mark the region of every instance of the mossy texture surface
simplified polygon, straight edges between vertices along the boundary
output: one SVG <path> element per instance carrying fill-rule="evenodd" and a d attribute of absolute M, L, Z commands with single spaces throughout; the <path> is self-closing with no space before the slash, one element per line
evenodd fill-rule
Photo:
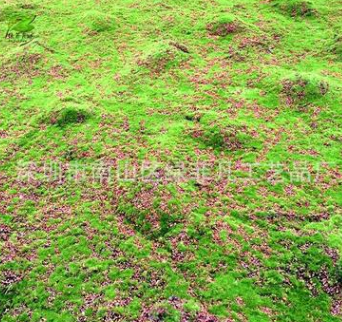
<path fill-rule="evenodd" d="M 311 0 L 164 0 L 71 0 L 4 0 L 0 5 L 0 322 L 93 322 L 97 321 L 146 322 L 209 322 L 337 322 L 342 320 L 342 160 L 342 80 L 341 1 Z"/>

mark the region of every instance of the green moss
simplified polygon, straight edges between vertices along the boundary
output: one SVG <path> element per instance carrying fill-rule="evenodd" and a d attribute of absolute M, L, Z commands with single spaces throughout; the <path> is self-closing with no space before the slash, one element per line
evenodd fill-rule
<path fill-rule="evenodd" d="M 236 33 L 242 29 L 240 21 L 236 19 L 237 18 L 233 15 L 226 15 L 222 16 L 216 21 L 212 23 L 208 24 L 207 28 L 210 34 L 215 36 L 219 36 L 223 37 L 232 34 Z"/>
<path fill-rule="evenodd" d="M 291 16 L 296 17 L 303 17 L 315 15 L 316 11 L 314 8 L 313 2 L 308 0 L 275 0 L 271 2 L 273 3 L 272 4 L 281 11 Z"/>
<path fill-rule="evenodd" d="M 117 26 L 114 18 L 112 15 L 95 10 L 89 10 L 83 14 L 81 18 L 80 23 L 85 25 L 89 31 L 99 33 L 104 32 L 111 31 L 115 30 Z"/>
<path fill-rule="evenodd" d="M 165 41 L 166 42 L 161 42 L 152 44 L 148 47 L 139 59 L 138 58 L 137 64 L 141 67 L 145 68 L 155 73 L 161 73 L 165 72 L 171 68 L 179 66 L 181 62 L 187 59 L 187 53 L 174 46 L 169 40 L 169 42 Z"/>
<path fill-rule="evenodd" d="M 336 56 L 338 60 L 342 60 L 342 37 L 336 37 L 334 40 L 333 44 L 330 49 L 331 52 Z"/>
<path fill-rule="evenodd" d="M 83 1 L 1 1 L 0 48 L 0 320 L 5 321 L 186 321 L 273 321 L 338 322 L 341 317 L 333 315 L 341 285 L 341 186 L 339 182 L 341 167 L 341 68 L 339 39 L 341 3 L 337 1 L 297 1 L 217 0 L 215 4 L 204 1 L 121 0 Z M 36 16 L 33 39 L 4 37 L 9 24 L 21 17 Z M 117 175 L 116 165 L 126 161 L 139 172 L 132 182 Z M 156 165 L 155 180 L 145 181 L 139 175 L 144 160 Z M 196 171 L 201 162 L 210 175 L 209 182 L 198 179 Z M 42 180 L 50 164 L 62 180 Z M 111 170 L 111 182 L 100 182 L 102 164 Z M 301 171 L 310 175 L 311 181 L 300 182 Z M 33 170 L 39 180 L 24 180 Z M 168 170 L 177 177 L 170 180 Z"/>
<path fill-rule="evenodd" d="M 89 119 L 91 115 L 87 110 L 73 107 L 68 107 L 61 110 L 55 112 L 49 113 L 40 118 L 39 122 L 42 123 L 53 125 L 57 125 L 57 126 L 62 128 L 73 124 L 80 124 L 85 122 Z"/>
<path fill-rule="evenodd" d="M 167 303 L 161 303 L 155 305 L 150 313 L 150 319 L 158 321 L 173 322 L 181 322 L 180 317 L 181 319 L 180 313 L 169 304 Z"/>
<path fill-rule="evenodd" d="M 283 81 L 283 92 L 287 98 L 290 103 L 301 104 L 306 104 L 311 102 L 315 102 L 316 100 L 321 98 L 328 94 L 329 90 L 329 84 L 325 81 L 319 78 L 308 75 L 296 75 L 291 78 L 288 78 Z"/>

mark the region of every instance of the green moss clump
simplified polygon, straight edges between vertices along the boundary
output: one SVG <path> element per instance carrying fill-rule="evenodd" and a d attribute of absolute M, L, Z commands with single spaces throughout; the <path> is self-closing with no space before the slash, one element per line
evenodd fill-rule
<path fill-rule="evenodd" d="M 314 7 L 312 2 L 307 0 L 274 0 L 273 3 L 274 7 L 278 8 L 281 12 L 285 13 L 293 17 L 302 17 L 311 16 L 315 15 L 316 11 Z"/>
<path fill-rule="evenodd" d="M 48 116 L 46 116 L 41 119 L 41 123 L 47 123 L 52 125 L 56 125 L 63 128 L 69 125 L 76 124 L 80 124 L 85 122 L 90 117 L 90 113 L 88 111 L 78 108 L 73 107 L 69 107 L 52 113 Z"/>
<path fill-rule="evenodd" d="M 242 29 L 237 19 L 232 15 L 225 15 L 214 22 L 207 25 L 207 30 L 209 31 L 210 35 L 224 37 L 228 35 L 236 33 Z"/>
<path fill-rule="evenodd" d="M 155 305 L 155 306 L 152 310 L 149 315 L 151 321 L 159 321 L 172 322 L 176 322 L 180 321 L 180 312 L 173 307 L 173 306 L 168 303 L 159 303 Z"/>
<path fill-rule="evenodd" d="M 283 86 L 282 93 L 285 94 L 287 101 L 290 105 L 295 104 L 307 104 L 312 102 L 326 95 L 329 91 L 329 85 L 327 82 L 317 78 L 304 75 L 297 75 L 293 77 L 288 78 L 283 81 Z"/>
<path fill-rule="evenodd" d="M 173 42 L 159 42 L 161 43 L 154 44 L 151 48 L 146 50 L 145 52 L 137 62 L 139 66 L 147 69 L 154 73 L 161 73 L 173 67 L 178 66 L 181 62 L 185 60 L 188 55 L 181 50 L 177 48 L 171 44 Z"/>
<path fill-rule="evenodd" d="M 247 127 L 234 125 L 222 126 L 215 124 L 210 125 L 202 126 L 191 131 L 191 136 L 206 146 L 214 149 L 223 151 L 224 150 L 235 151 L 249 149 L 255 150 L 260 146 L 260 142 L 254 139 L 249 133 Z"/>
<path fill-rule="evenodd" d="M 132 205 L 126 204 L 123 209 L 127 220 L 134 228 L 137 231 L 149 238 L 155 239 L 164 236 L 171 231 L 173 227 L 179 220 L 179 215 L 175 213 L 169 213 L 156 208 L 152 210 L 150 209 L 144 210 L 138 209 Z"/>
<path fill-rule="evenodd" d="M 113 17 L 111 15 L 100 12 L 96 10 L 91 10 L 82 15 L 82 23 L 84 23 L 87 29 L 91 32 L 99 33 L 102 32 L 111 31 L 115 29 L 115 21 Z"/>

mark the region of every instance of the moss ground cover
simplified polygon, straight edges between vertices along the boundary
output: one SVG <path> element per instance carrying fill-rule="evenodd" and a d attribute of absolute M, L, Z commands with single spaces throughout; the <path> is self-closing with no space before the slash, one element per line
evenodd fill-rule
<path fill-rule="evenodd" d="M 336 322 L 342 319 L 342 217 L 341 10 L 341 1 L 177 0 L 68 1 L 56 0 L 6 0 L 0 3 L 0 187 L 0 321 L 166 321 Z"/>

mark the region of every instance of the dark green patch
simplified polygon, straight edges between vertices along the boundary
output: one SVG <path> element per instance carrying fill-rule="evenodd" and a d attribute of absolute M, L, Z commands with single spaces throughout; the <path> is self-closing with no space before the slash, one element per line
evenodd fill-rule
<path fill-rule="evenodd" d="M 48 123 L 46 124 L 56 125 L 63 128 L 69 125 L 76 124 L 81 124 L 85 122 L 89 119 L 91 115 L 88 111 L 81 109 L 70 107 L 69 108 L 65 108 L 57 112 L 52 112 L 49 116 L 45 117 L 42 118 L 41 122 Z"/>

